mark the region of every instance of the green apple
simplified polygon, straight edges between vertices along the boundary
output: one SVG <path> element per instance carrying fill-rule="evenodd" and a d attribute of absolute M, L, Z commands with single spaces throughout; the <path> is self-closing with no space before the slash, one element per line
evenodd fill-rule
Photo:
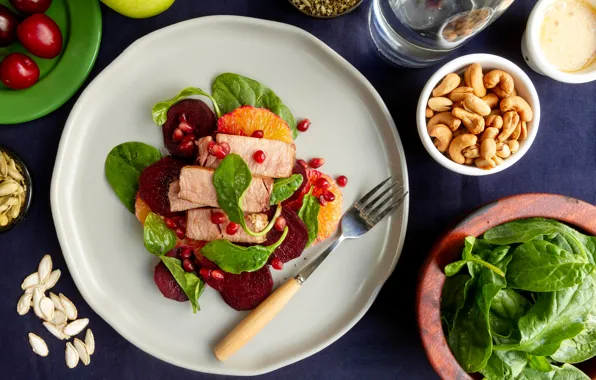
<path fill-rule="evenodd" d="M 173 4 L 175 0 L 101 0 L 103 3 L 117 12 L 128 17 L 135 18 L 148 18 L 159 14 L 165 11 Z"/>

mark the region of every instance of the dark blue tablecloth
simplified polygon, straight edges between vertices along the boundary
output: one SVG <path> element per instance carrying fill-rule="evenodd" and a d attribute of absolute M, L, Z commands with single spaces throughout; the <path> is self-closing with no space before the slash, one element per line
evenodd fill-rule
<path fill-rule="evenodd" d="M 150 32 L 183 20 L 209 15 L 234 14 L 284 22 L 298 26 L 314 34 L 344 57 L 366 76 L 382 96 L 395 120 L 405 149 L 411 184 L 411 211 L 405 247 L 396 269 L 370 310 L 354 328 L 332 345 L 315 356 L 262 377 L 268 379 L 436 379 L 421 345 L 415 320 L 414 300 L 418 270 L 433 242 L 449 224 L 481 205 L 504 196 L 527 192 L 546 192 L 563 194 L 596 203 L 596 83 L 579 85 L 562 84 L 533 73 L 523 62 L 520 51 L 520 41 L 528 15 L 535 1 L 517 0 L 505 15 L 455 54 L 481 52 L 497 54 L 518 63 L 531 77 L 539 93 L 543 112 L 538 136 L 531 150 L 518 164 L 504 172 L 483 178 L 464 177 L 442 168 L 426 153 L 418 137 L 415 120 L 415 109 L 421 89 L 436 67 L 421 70 L 403 69 L 390 66 L 377 55 L 367 30 L 368 1 L 353 13 L 334 20 L 314 20 L 299 13 L 285 0 L 177 0 L 170 10 L 152 19 L 136 20 L 126 18 L 103 6 L 103 39 L 97 62 L 87 83 L 134 41 Z M 55 156 L 64 124 L 80 92 L 57 111 L 34 122 L 0 127 L 0 142 L 15 150 L 29 165 L 35 179 L 34 202 L 26 220 L 9 233 L 0 235 L 0 379 L 197 379 L 217 377 L 181 369 L 149 356 L 122 338 L 86 305 L 68 274 L 59 246 L 51 216 L 49 190 Z M 40 257 L 47 252 L 52 253 L 56 266 L 64 270 L 58 289 L 71 297 L 83 315 L 89 316 L 96 337 L 97 349 L 90 366 L 67 370 L 63 356 L 63 343 L 49 337 L 51 356 L 43 359 L 33 354 L 27 342 L 26 333 L 40 330 L 39 319 L 18 317 L 15 304 L 21 294 L 20 283 L 25 275 L 34 270 Z"/>

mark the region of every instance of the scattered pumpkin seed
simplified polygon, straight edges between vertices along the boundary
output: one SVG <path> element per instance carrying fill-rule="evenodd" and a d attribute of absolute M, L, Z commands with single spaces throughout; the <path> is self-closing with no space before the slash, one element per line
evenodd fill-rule
<path fill-rule="evenodd" d="M 29 342 L 34 352 L 40 356 L 44 357 L 48 355 L 49 351 L 49 350 L 44 340 L 35 334 L 34 333 L 30 333 L 28 334 Z"/>
<path fill-rule="evenodd" d="M 65 357 L 67 366 L 72 369 L 76 367 L 79 361 L 79 357 L 77 352 L 72 343 L 68 342 L 66 344 Z"/>

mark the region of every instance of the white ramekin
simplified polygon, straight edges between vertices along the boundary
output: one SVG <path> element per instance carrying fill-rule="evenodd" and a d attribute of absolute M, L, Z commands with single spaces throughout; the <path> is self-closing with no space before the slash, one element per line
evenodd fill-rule
<path fill-rule="evenodd" d="M 575 72 L 565 72 L 558 69 L 547 60 L 541 48 L 540 43 L 541 28 L 546 12 L 557 0 L 539 0 L 534 7 L 529 17 L 527 24 L 526 29 L 522 38 L 522 44 L 521 48 L 524 59 L 531 69 L 538 73 L 549 77 L 559 82 L 572 83 L 584 83 L 596 80 L 596 62 L 594 62 L 583 70 Z M 584 0 L 591 4 L 596 7 L 596 0 Z"/>
<path fill-rule="evenodd" d="M 508 168 L 520 160 L 530 148 L 537 134 L 540 120 L 540 107 L 538 94 L 532 82 L 522 69 L 512 62 L 498 56 L 487 54 L 473 54 L 460 57 L 444 65 L 428 80 L 420 96 L 417 108 L 417 125 L 420 138 L 425 148 L 432 158 L 445 168 L 461 174 L 473 176 L 480 176 L 498 173 Z M 433 90 L 447 74 L 454 72 L 460 74 L 472 63 L 479 63 L 482 67 L 485 74 L 490 70 L 499 69 L 508 72 L 513 78 L 518 95 L 524 98 L 533 109 L 533 120 L 527 123 L 528 135 L 526 139 L 520 142 L 519 151 L 509 157 L 501 164 L 490 170 L 484 170 L 473 166 L 469 166 L 456 163 L 437 150 L 427 130 L 427 120 L 425 114 L 427 104 Z"/>

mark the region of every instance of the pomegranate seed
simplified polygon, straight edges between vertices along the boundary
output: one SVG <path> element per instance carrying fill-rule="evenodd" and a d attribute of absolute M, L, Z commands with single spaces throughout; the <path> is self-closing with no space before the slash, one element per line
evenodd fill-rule
<path fill-rule="evenodd" d="M 188 140 L 182 142 L 179 147 L 182 152 L 186 154 L 191 154 L 194 152 L 194 148 L 195 146 L 194 141 L 190 140 Z"/>
<path fill-rule="evenodd" d="M 224 142 L 223 142 L 219 144 L 225 154 L 226 155 L 230 153 L 230 147 L 228 143 Z"/>
<path fill-rule="evenodd" d="M 194 269 L 194 265 L 191 260 L 187 258 L 188 259 L 184 259 L 182 263 L 183 269 L 187 272 L 193 272 L 195 268 Z"/>
<path fill-rule="evenodd" d="M 220 280 L 220 281 L 224 279 L 224 276 L 223 271 L 222 271 L 218 269 L 214 269 L 216 270 L 211 270 L 211 277 L 216 280 Z"/>
<path fill-rule="evenodd" d="M 314 158 L 310 160 L 309 165 L 313 168 L 315 169 L 320 167 L 325 163 L 325 159 L 323 158 Z"/>
<path fill-rule="evenodd" d="M 186 114 L 185 113 L 181 113 L 183 114 L 180 114 L 178 119 L 179 121 L 179 123 L 187 122 Z"/>
<path fill-rule="evenodd" d="M 253 132 L 251 136 L 255 138 L 263 138 L 264 136 L 264 131 L 262 130 L 257 130 Z"/>
<path fill-rule="evenodd" d="M 170 218 L 166 218 L 168 217 L 164 218 L 164 221 L 167 227 L 171 229 L 176 229 L 178 227 L 176 221 Z"/>
<path fill-rule="evenodd" d="M 176 128 L 174 132 L 172 137 L 173 141 L 178 142 L 182 140 L 184 136 L 184 133 L 178 128 Z"/>
<path fill-rule="evenodd" d="M 199 271 L 200 276 L 204 278 L 205 279 L 209 279 L 211 276 L 211 270 L 210 270 L 206 268 L 201 268 Z"/>
<path fill-rule="evenodd" d="M 319 199 L 319 202 L 321 206 L 325 206 L 327 204 L 327 200 L 325 199 L 324 195 L 320 195 L 318 199 Z"/>
<path fill-rule="evenodd" d="M 225 143 L 220 144 L 214 143 L 213 144 L 209 144 L 208 149 L 209 153 L 219 159 L 224 159 L 227 155 L 229 152 L 229 145 Z M 227 153 L 224 145 L 224 144 L 227 146 Z"/>
<path fill-rule="evenodd" d="M 315 186 L 324 190 L 328 189 L 329 188 L 331 184 L 330 183 L 326 178 L 322 177 L 318 179 L 317 179 L 315 183 Z"/>
<path fill-rule="evenodd" d="M 239 224 L 232 222 L 231 222 L 227 225 L 226 229 L 226 233 L 229 235 L 233 235 L 237 233 L 239 229 Z"/>
<path fill-rule="evenodd" d="M 276 257 L 271 260 L 271 266 L 276 270 L 282 270 L 283 268 L 283 262 L 277 257 Z"/>
<path fill-rule="evenodd" d="M 185 231 L 183 229 L 179 228 L 175 231 L 177 237 L 180 239 L 184 239 L 185 237 Z"/>
<path fill-rule="evenodd" d="M 184 135 L 183 139 L 182 137 L 182 142 L 193 141 L 194 141 L 194 135 L 192 134 L 186 134 L 188 135 Z"/>
<path fill-rule="evenodd" d="M 223 224 L 226 220 L 226 216 L 224 213 L 220 212 L 213 212 L 211 215 L 211 222 L 214 224 Z"/>
<path fill-rule="evenodd" d="M 192 134 L 194 131 L 194 129 L 191 125 L 186 122 L 181 122 L 178 127 L 183 133 L 188 134 Z"/>
<path fill-rule="evenodd" d="M 311 121 L 307 118 L 304 119 L 298 123 L 297 128 L 300 132 L 306 132 L 309 128 L 311 124 Z"/>
<path fill-rule="evenodd" d="M 308 164 L 305 160 L 299 159 L 298 158 L 297 163 L 298 163 L 304 167 L 305 168 L 309 167 L 308 166 Z"/>
<path fill-rule="evenodd" d="M 180 251 L 180 258 L 184 260 L 185 259 L 189 259 L 193 254 L 193 252 L 191 248 L 187 247 L 183 247 Z"/>
<path fill-rule="evenodd" d="M 344 187 L 346 186 L 348 182 L 348 178 L 346 176 L 342 175 L 338 177 L 337 177 L 336 181 L 337 183 L 340 187 Z"/>
<path fill-rule="evenodd" d="M 335 195 L 330 191 L 325 191 L 322 195 L 327 202 L 333 202 L 335 199 Z"/>
<path fill-rule="evenodd" d="M 177 226 L 183 229 L 186 229 L 186 219 L 184 218 L 180 218 L 182 219 L 177 220 Z"/>
<path fill-rule="evenodd" d="M 278 231 L 280 231 L 280 232 L 284 230 L 287 224 L 287 223 L 286 219 L 282 216 L 281 216 L 277 218 L 274 224 L 274 228 Z"/>
<path fill-rule="evenodd" d="M 256 162 L 260 164 L 264 162 L 266 158 L 266 157 L 265 153 L 261 150 L 257 150 L 253 155 L 253 158 Z"/>

